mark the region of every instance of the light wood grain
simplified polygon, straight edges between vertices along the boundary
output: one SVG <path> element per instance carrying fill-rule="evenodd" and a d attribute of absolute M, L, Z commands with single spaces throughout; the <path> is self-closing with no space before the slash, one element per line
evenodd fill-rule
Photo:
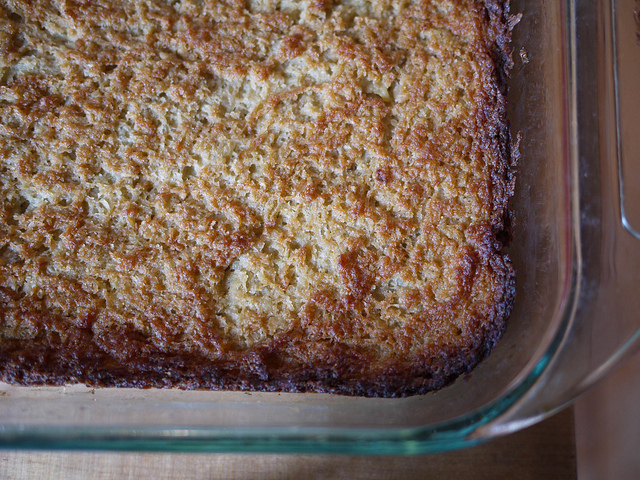
<path fill-rule="evenodd" d="M 576 421 L 576 439 L 579 475 L 581 480 L 613 479 L 618 480 L 640 480 L 640 347 L 636 347 L 636 353 L 600 385 L 587 394 L 577 402 L 575 407 Z"/>
<path fill-rule="evenodd" d="M 195 480 L 232 479 L 406 479 L 516 479 L 521 480 L 576 479 L 573 415 L 573 411 L 569 409 L 542 423 L 526 430 L 470 449 L 440 454 L 409 457 L 380 457 L 317 455 L 170 454 L 144 453 L 21 452 L 0 451 L 0 478 L 13 480 L 40 479 L 98 480 L 151 478 L 160 480 L 169 479 Z"/>

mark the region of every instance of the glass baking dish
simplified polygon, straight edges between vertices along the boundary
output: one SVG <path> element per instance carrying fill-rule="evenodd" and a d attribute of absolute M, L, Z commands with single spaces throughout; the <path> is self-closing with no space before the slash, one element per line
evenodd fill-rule
<path fill-rule="evenodd" d="M 505 336 L 490 357 L 470 374 L 438 393 L 402 399 L 371 399 L 312 394 L 295 394 L 113 389 L 93 389 L 82 386 L 29 388 L 0 384 L 0 447 L 76 449 L 401 454 L 424 453 L 462 447 L 530 425 L 566 406 L 608 372 L 640 336 L 640 206 L 640 170 L 632 164 L 640 149 L 640 136 L 633 136 L 633 127 L 640 125 L 640 101 L 635 84 L 640 66 L 640 48 L 636 43 L 633 0 L 572 1 L 514 0 L 511 11 L 524 14 L 513 35 L 514 65 L 509 97 L 512 131 L 521 133 L 518 183 L 513 205 L 516 215 L 515 239 L 509 249 L 518 270 L 518 299 Z"/>

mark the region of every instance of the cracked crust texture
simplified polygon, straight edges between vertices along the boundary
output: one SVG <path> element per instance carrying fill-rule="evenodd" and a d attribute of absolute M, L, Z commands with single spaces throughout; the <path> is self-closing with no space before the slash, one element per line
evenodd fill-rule
<path fill-rule="evenodd" d="M 437 390 L 470 370 L 491 351 L 503 332 L 514 298 L 514 270 L 502 247 L 508 239 L 511 218 L 507 205 L 513 190 L 515 157 L 505 116 L 506 77 L 511 64 L 508 48 L 513 20 L 506 1 L 424 0 L 367 1 L 183 0 L 100 1 L 0 0 L 0 380 L 26 385 L 80 382 L 92 385 L 325 392 L 373 396 L 401 396 Z"/>

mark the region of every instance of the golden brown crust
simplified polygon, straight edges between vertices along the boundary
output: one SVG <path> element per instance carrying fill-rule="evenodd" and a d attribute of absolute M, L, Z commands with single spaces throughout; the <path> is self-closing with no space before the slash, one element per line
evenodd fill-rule
<path fill-rule="evenodd" d="M 503 248 L 508 239 L 516 153 L 512 152 L 506 114 L 506 78 L 511 62 L 508 46 L 513 20 L 504 1 L 429 0 L 364 2 L 356 1 L 69 2 L 0 0 L 0 379 L 23 384 L 83 382 L 91 385 L 305 391 L 377 396 L 401 396 L 439 389 L 472 368 L 490 352 L 503 332 L 515 295 L 513 267 Z"/>

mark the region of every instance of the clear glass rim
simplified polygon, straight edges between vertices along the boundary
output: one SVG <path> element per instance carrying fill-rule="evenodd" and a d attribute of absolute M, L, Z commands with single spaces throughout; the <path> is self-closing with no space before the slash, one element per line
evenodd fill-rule
<path fill-rule="evenodd" d="M 507 412 L 513 409 L 536 385 L 547 370 L 564 341 L 575 319 L 576 304 L 580 296 L 582 261 L 580 253 L 580 232 L 579 190 L 572 184 L 573 198 L 567 199 L 566 223 L 567 259 L 562 268 L 564 281 L 557 321 L 545 339 L 541 355 L 523 376 L 515 380 L 499 398 L 468 414 L 431 425 L 406 428 L 369 428 L 289 427 L 233 428 L 211 427 L 196 428 L 133 426 L 57 426 L 27 427 L 19 425 L 0 425 L 0 448 L 11 449 L 106 450 L 130 451 L 286 453 L 379 454 L 420 454 L 438 452 L 472 446 L 489 438 L 487 426 L 500 423 Z M 575 0 L 568 0 L 562 10 L 564 17 L 560 23 L 569 48 L 563 60 L 568 95 L 565 119 L 565 170 L 570 182 L 576 182 L 577 169 L 575 104 L 577 100 L 575 61 Z M 640 338 L 640 329 L 599 369 L 582 382 L 579 389 L 583 392 L 605 374 Z M 537 417 L 514 420 L 501 425 L 500 433 L 508 433 L 552 415 L 576 398 L 571 398 L 559 405 L 553 406 Z"/>
<path fill-rule="evenodd" d="M 462 416 L 426 426 L 386 428 L 272 427 L 221 428 L 215 427 L 192 428 L 143 426 L 53 425 L 47 426 L 0 425 L 0 449 L 114 450 L 123 451 L 224 452 L 336 453 L 360 454 L 417 454 L 438 452 L 471 446 L 485 440 L 472 435 L 478 428 L 498 419 L 529 391 L 544 372 L 561 343 L 566 331 L 572 320 L 571 316 L 573 309 L 568 306 L 574 303 L 578 278 L 577 271 L 572 268 L 572 262 L 580 259 L 575 253 L 576 242 L 573 228 L 567 228 L 570 243 L 567 263 L 564 267 L 565 290 L 562 296 L 562 317 L 550 338 L 545 339 L 543 353 L 527 373 L 514 380 L 503 395 L 481 408 Z M 567 19 L 561 21 L 562 29 L 567 29 Z"/>

